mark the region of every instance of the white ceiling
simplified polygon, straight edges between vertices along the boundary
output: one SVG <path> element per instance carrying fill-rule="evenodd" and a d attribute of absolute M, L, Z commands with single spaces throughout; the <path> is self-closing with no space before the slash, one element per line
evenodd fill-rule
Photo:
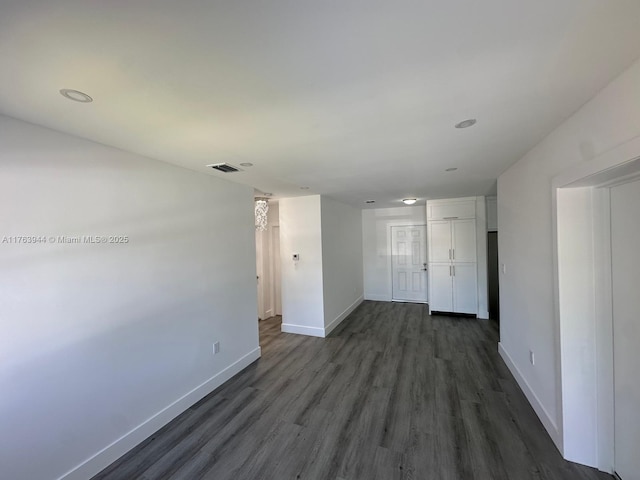
<path fill-rule="evenodd" d="M 364 208 L 364 200 L 375 199 L 375 207 L 396 205 L 403 197 L 435 198 L 492 193 L 498 175 L 640 56 L 640 0 L 385 0 L 214 1 L 210 0 L 3 0 L 0 5 L 0 113 L 251 186 L 279 197 L 320 193 Z M 254 166 L 236 174 L 221 174 L 206 168 L 207 164 L 223 161 L 231 163 L 252 162 Z M 62 87 L 84 91 L 95 99 L 90 105 L 67 101 L 58 92 Z M 452 126 L 470 117 L 479 119 L 475 127 L 461 131 Z"/>

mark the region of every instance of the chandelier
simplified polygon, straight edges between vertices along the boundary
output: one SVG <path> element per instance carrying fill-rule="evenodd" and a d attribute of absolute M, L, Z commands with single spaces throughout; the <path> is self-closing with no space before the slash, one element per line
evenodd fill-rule
<path fill-rule="evenodd" d="M 267 227 L 267 216 L 269 207 L 268 204 L 268 200 L 264 199 L 257 199 L 255 202 L 255 224 L 256 230 L 261 231 L 265 231 Z"/>

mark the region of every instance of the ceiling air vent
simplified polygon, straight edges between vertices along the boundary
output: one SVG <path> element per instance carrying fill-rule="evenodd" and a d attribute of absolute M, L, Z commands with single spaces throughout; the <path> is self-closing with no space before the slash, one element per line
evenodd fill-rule
<path fill-rule="evenodd" d="M 238 168 L 231 165 L 227 163 L 216 163 L 218 164 L 213 164 L 207 165 L 207 166 L 222 172 L 227 173 L 237 172 L 242 170 Z"/>

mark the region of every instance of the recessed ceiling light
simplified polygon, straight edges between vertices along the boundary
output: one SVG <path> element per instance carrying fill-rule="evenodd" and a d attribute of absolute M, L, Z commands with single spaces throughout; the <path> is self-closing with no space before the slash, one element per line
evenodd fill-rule
<path fill-rule="evenodd" d="M 92 97 L 82 92 L 76 90 L 70 89 L 61 89 L 60 92 L 65 98 L 75 101 L 83 103 L 89 103 L 93 101 Z"/>
<path fill-rule="evenodd" d="M 453 168 L 448 168 L 444 171 L 449 172 L 455 171 L 458 169 L 455 167 L 451 167 Z"/>
<path fill-rule="evenodd" d="M 468 128 L 476 124 L 478 120 L 474 119 L 467 119 L 455 125 L 455 128 L 461 129 Z"/>
<path fill-rule="evenodd" d="M 300 189 L 303 190 L 307 190 L 311 187 L 305 186 L 301 186 Z"/>
<path fill-rule="evenodd" d="M 245 167 L 252 167 L 253 165 L 252 163 L 248 162 L 243 162 L 245 163 L 241 163 L 238 165 Z"/>
<path fill-rule="evenodd" d="M 364 202 L 367 204 L 371 204 L 375 203 L 375 200 L 368 200 Z"/>
<path fill-rule="evenodd" d="M 413 198 L 406 198 L 401 201 L 407 205 L 412 205 L 416 203 L 417 201 L 417 199 Z"/>

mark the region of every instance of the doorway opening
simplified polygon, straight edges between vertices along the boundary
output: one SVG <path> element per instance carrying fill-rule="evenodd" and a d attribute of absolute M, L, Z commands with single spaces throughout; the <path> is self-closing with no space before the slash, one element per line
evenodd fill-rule
<path fill-rule="evenodd" d="M 487 262 L 488 284 L 488 299 L 489 319 L 497 321 L 499 323 L 500 316 L 499 305 L 499 269 L 498 246 L 498 231 L 489 231 L 487 235 Z"/>
<path fill-rule="evenodd" d="M 553 179 L 556 283 L 555 287 L 559 365 L 561 422 L 558 426 L 560 449 L 566 459 L 598 468 L 609 473 L 617 472 L 623 480 L 631 479 L 640 468 L 635 452 L 640 441 L 640 416 L 635 408 L 630 410 L 627 406 L 640 404 L 640 390 L 628 372 L 637 372 L 640 362 L 636 347 L 640 339 L 640 321 L 637 288 L 640 254 L 637 237 L 640 233 L 640 220 L 637 214 L 640 203 L 640 139 L 637 139 Z"/>
<path fill-rule="evenodd" d="M 279 210 L 277 201 L 271 200 L 269 205 L 267 226 L 265 230 L 256 230 L 255 234 L 256 244 L 256 268 L 257 278 L 258 320 L 265 320 L 282 315 L 281 288 L 280 248 Z"/>

